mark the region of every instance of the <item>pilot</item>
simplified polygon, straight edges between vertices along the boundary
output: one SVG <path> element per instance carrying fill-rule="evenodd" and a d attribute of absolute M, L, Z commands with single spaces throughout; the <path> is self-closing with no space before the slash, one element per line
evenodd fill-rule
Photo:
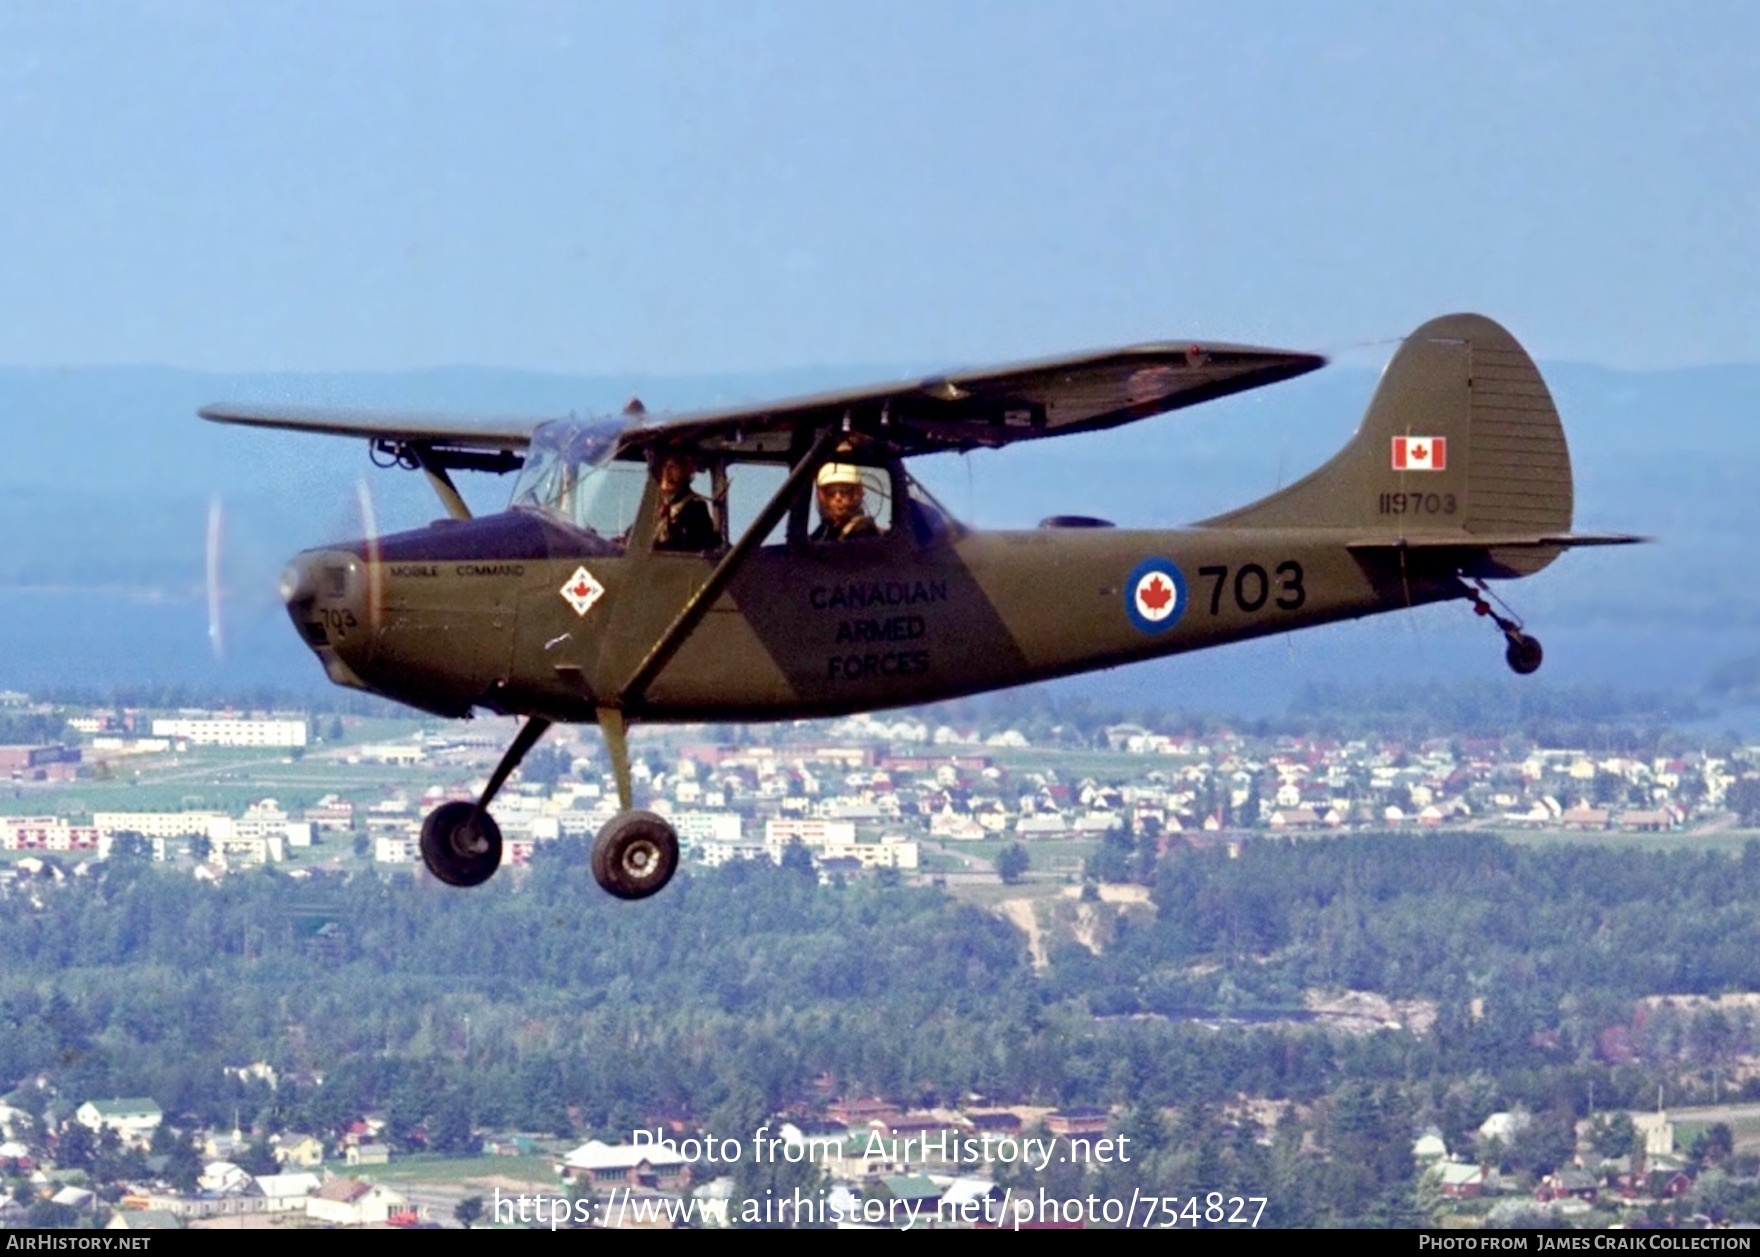
<path fill-rule="evenodd" d="M 721 540 L 708 501 L 690 488 L 695 466 L 688 454 L 673 451 L 664 454 L 658 461 L 655 473 L 659 488 L 657 514 L 652 544 L 654 549 L 662 551 L 699 552 L 715 548 Z"/>
<path fill-rule="evenodd" d="M 852 464 L 826 463 L 817 474 L 817 491 L 821 522 L 811 535 L 812 542 L 838 541 L 878 536 L 880 531 L 874 519 L 866 513 L 861 469 Z"/>

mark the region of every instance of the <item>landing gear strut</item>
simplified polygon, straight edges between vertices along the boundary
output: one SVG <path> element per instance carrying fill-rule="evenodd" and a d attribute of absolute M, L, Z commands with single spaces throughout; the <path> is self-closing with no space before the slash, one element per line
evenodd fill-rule
<path fill-rule="evenodd" d="M 1543 649 L 1538 639 L 1525 633 L 1521 621 L 1512 615 L 1506 616 L 1494 609 L 1487 599 L 1492 596 L 1482 580 L 1475 580 L 1476 590 L 1469 590 L 1475 613 L 1480 616 L 1489 616 L 1504 635 L 1507 641 L 1505 656 L 1508 666 L 1518 675 L 1528 675 L 1538 670 L 1543 660 Z"/>
<path fill-rule="evenodd" d="M 503 843 L 499 828 L 487 807 L 528 752 L 551 726 L 550 720 L 535 716 L 528 718 L 496 768 L 477 803 L 455 801 L 441 805 L 424 819 L 420 843 L 424 864 L 437 879 L 451 886 L 468 887 L 479 885 L 494 874 L 501 860 Z"/>

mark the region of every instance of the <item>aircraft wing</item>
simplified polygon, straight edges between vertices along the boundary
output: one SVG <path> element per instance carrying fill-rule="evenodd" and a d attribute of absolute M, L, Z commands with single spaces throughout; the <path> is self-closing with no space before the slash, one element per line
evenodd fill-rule
<path fill-rule="evenodd" d="M 1007 445 L 1019 441 L 1107 428 L 1302 375 L 1325 364 L 1323 357 L 1299 352 L 1216 343 L 1162 343 L 1073 355 L 756 404 L 668 415 L 626 410 L 619 442 L 620 456 L 635 457 L 656 443 L 752 457 L 784 458 L 810 434 L 834 426 L 886 440 L 903 455 Z M 446 450 L 510 451 L 524 449 L 544 417 L 470 418 L 427 413 L 249 404 L 216 404 L 201 408 L 201 417 L 218 422 L 345 436 Z"/>
<path fill-rule="evenodd" d="M 625 450 L 661 442 L 756 456 L 785 452 L 794 433 L 839 425 L 887 440 L 904 455 L 1007 445 L 1019 441 L 1106 428 L 1298 376 L 1324 365 L 1324 358 L 1311 354 L 1228 344 L 1168 343 L 1152 344 L 943 375 L 746 406 L 651 418 L 624 434 Z"/>
<path fill-rule="evenodd" d="M 200 417 L 216 422 L 408 443 L 428 444 L 455 449 L 501 450 L 522 449 L 528 445 L 533 429 L 546 420 L 528 417 L 462 417 L 427 413 L 384 410 L 220 403 L 201 408 Z"/>

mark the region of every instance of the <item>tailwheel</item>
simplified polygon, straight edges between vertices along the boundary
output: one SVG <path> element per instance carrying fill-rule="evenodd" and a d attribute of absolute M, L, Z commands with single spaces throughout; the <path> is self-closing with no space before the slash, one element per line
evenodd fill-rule
<path fill-rule="evenodd" d="M 1530 675 L 1540 667 L 1543 660 L 1543 652 L 1541 644 L 1537 639 L 1520 632 L 1510 633 L 1506 654 L 1506 661 L 1511 669 L 1519 675 Z"/>
<path fill-rule="evenodd" d="M 1505 637 L 1507 643 L 1505 656 L 1508 666 L 1518 675 L 1529 675 L 1538 670 L 1543 660 L 1543 650 L 1539 640 L 1525 633 L 1523 623 L 1507 605 L 1498 600 L 1510 614 L 1505 616 L 1493 608 L 1489 600 L 1495 597 L 1486 586 L 1483 580 L 1473 579 L 1476 590 L 1470 588 L 1466 591 L 1478 616 L 1490 618 Z"/>
<path fill-rule="evenodd" d="M 424 862 L 431 873 L 442 882 L 456 887 L 471 887 L 481 884 L 495 873 L 502 858 L 502 836 L 498 826 L 488 811 L 470 802 L 457 801 L 444 804 L 429 814 L 423 823 L 420 844 Z"/>
<path fill-rule="evenodd" d="M 664 819 L 648 811 L 625 811 L 612 818 L 599 832 L 592 847 L 591 865 L 594 878 L 605 891 L 619 898 L 630 900 L 646 898 L 660 891 L 670 880 L 678 864 L 678 844 L 676 832 Z"/>

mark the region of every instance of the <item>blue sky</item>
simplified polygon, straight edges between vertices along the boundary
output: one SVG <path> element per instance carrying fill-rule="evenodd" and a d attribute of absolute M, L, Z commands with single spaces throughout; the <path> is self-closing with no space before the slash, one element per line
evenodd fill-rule
<path fill-rule="evenodd" d="M 1760 360 L 1760 92 L 1753 70 L 1760 6 L 1734 3 L 1367 4 L 583 3 L 10 2 L 0 21 L 0 365 L 154 363 L 215 369 L 389 369 L 453 363 L 666 374 L 833 364 L 972 363 L 1163 336 L 1205 336 L 1347 352 L 1450 309 L 1479 308 L 1509 325 L 1539 357 L 1638 367 Z"/>

